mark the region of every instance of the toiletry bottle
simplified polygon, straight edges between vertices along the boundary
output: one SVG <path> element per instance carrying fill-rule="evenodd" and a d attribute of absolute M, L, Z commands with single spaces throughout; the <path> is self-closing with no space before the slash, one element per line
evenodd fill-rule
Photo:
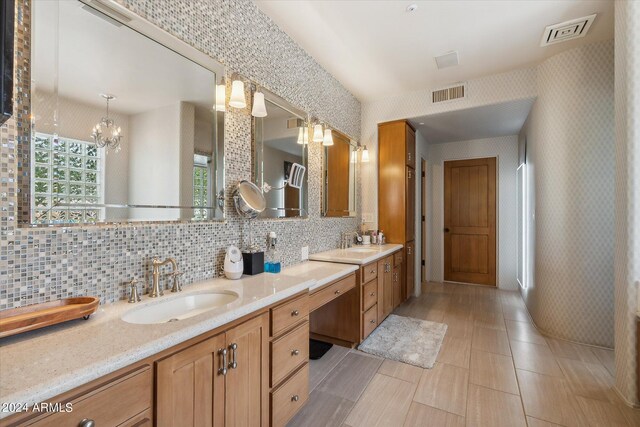
<path fill-rule="evenodd" d="M 269 233 L 267 249 L 266 256 L 265 268 L 265 272 L 276 273 L 280 273 L 281 269 L 281 263 L 279 258 L 279 254 L 277 250 L 277 235 L 273 231 Z"/>

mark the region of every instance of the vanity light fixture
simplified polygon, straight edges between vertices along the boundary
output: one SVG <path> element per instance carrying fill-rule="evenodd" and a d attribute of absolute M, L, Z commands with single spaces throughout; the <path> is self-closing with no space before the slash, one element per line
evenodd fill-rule
<path fill-rule="evenodd" d="M 324 130 L 323 145 L 324 146 L 330 146 L 334 145 L 331 128 L 330 130 L 328 128 Z"/>
<path fill-rule="evenodd" d="M 229 104 L 232 107 L 241 109 L 246 107 L 245 91 L 244 82 L 237 79 L 232 81 L 232 89 Z"/>
<path fill-rule="evenodd" d="M 364 163 L 368 163 L 369 161 L 369 153 L 367 148 L 365 144 L 362 148 L 361 162 Z"/>
<path fill-rule="evenodd" d="M 303 126 L 299 128 L 298 136 L 297 140 L 297 144 L 302 145 L 307 145 L 308 143 L 308 130 Z"/>
<path fill-rule="evenodd" d="M 251 115 L 255 117 L 267 117 L 267 111 L 266 109 L 264 93 L 256 91 L 253 97 L 253 105 Z"/>
<path fill-rule="evenodd" d="M 108 94 L 100 94 L 100 96 L 106 100 L 106 116 L 102 118 L 100 122 L 94 126 L 91 135 L 96 145 L 100 148 L 112 149 L 117 152 L 120 151 L 120 143 L 122 139 L 121 128 L 115 124 L 114 120 L 109 118 L 109 101 L 116 98 L 115 96 Z"/>
<path fill-rule="evenodd" d="M 313 139 L 313 142 L 323 142 L 324 137 L 323 134 L 322 124 L 318 123 L 319 124 L 314 125 Z"/>
<path fill-rule="evenodd" d="M 216 101 L 215 110 L 219 112 L 226 112 L 226 85 L 223 79 L 220 85 L 216 85 Z"/>

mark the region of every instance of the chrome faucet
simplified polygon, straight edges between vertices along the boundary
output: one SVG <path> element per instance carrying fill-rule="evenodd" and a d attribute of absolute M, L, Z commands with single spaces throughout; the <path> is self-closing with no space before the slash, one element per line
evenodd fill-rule
<path fill-rule="evenodd" d="M 178 292 L 182 291 L 182 287 L 179 281 L 179 277 L 182 273 L 178 270 L 177 261 L 173 258 L 167 258 L 163 261 L 156 257 L 152 261 L 153 272 L 152 275 L 152 288 L 148 297 L 155 298 L 163 295 L 163 289 L 160 288 L 160 267 L 168 264 L 172 264 L 172 271 L 170 275 L 173 279 L 173 284 L 171 292 Z"/>
<path fill-rule="evenodd" d="M 340 249 L 345 249 L 349 248 L 353 245 L 353 241 L 356 234 L 355 232 L 341 232 L 341 244 Z"/>

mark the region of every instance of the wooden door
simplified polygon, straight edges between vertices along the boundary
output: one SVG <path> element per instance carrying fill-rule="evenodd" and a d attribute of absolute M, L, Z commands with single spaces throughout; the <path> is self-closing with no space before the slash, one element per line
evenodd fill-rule
<path fill-rule="evenodd" d="M 410 167 L 406 167 L 406 195 L 406 225 L 405 242 L 411 241 L 415 239 L 415 197 L 416 181 L 415 170 Z"/>
<path fill-rule="evenodd" d="M 225 377 L 218 371 L 222 366 L 222 357 L 219 352 L 225 348 L 225 337 L 224 333 L 186 349 L 157 363 L 157 381 L 156 386 L 157 408 L 157 427 L 183 426 L 204 427 L 220 427 L 224 426 L 225 414 Z"/>
<path fill-rule="evenodd" d="M 411 241 L 406 243 L 406 247 L 404 264 L 405 268 L 405 274 L 403 283 L 405 287 L 403 291 L 404 300 L 410 297 L 414 294 L 415 284 L 415 261 L 416 257 L 415 250 L 415 242 Z"/>
<path fill-rule="evenodd" d="M 496 157 L 470 160 L 448 161 L 444 163 L 444 280 L 449 281 L 489 285 L 496 286 Z"/>
<path fill-rule="evenodd" d="M 393 272 L 392 280 L 393 286 L 393 309 L 397 308 L 402 302 L 403 293 L 402 288 L 402 264 L 398 265 L 399 266 L 394 266 L 392 270 Z"/>
<path fill-rule="evenodd" d="M 415 132 L 407 123 L 405 131 L 406 133 L 405 139 L 406 143 L 406 165 L 414 169 L 416 165 L 416 159 L 415 157 L 416 153 Z"/>
<path fill-rule="evenodd" d="M 350 186 L 351 182 L 350 177 L 351 147 L 349 139 L 343 135 L 335 131 L 333 132 L 334 146 L 323 147 L 325 158 L 325 175 L 326 187 L 325 202 L 325 216 L 330 217 L 342 217 L 349 216 L 350 211 L 349 208 Z"/>
<path fill-rule="evenodd" d="M 268 426 L 268 379 L 269 359 L 268 346 L 269 342 L 268 319 L 267 313 L 247 321 L 227 331 L 226 338 L 227 348 L 229 352 L 228 360 L 229 368 L 226 376 L 225 427 L 254 426 Z"/>

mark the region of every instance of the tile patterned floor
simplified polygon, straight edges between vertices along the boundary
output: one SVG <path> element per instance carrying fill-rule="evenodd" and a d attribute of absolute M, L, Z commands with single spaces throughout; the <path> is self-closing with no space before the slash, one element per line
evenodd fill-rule
<path fill-rule="evenodd" d="M 448 330 L 435 366 L 430 370 L 376 357 L 357 351 L 335 346 L 321 360 L 310 362 L 310 400 L 301 412 L 289 423 L 289 427 L 304 426 L 454 427 L 471 426 L 504 427 L 581 426 L 640 426 L 640 410 L 633 410 L 622 403 L 612 390 L 614 369 L 613 351 L 579 345 L 543 336 L 532 325 L 519 293 L 475 286 L 430 283 L 425 285 L 422 296 L 408 300 L 394 313 L 448 324 Z"/>

